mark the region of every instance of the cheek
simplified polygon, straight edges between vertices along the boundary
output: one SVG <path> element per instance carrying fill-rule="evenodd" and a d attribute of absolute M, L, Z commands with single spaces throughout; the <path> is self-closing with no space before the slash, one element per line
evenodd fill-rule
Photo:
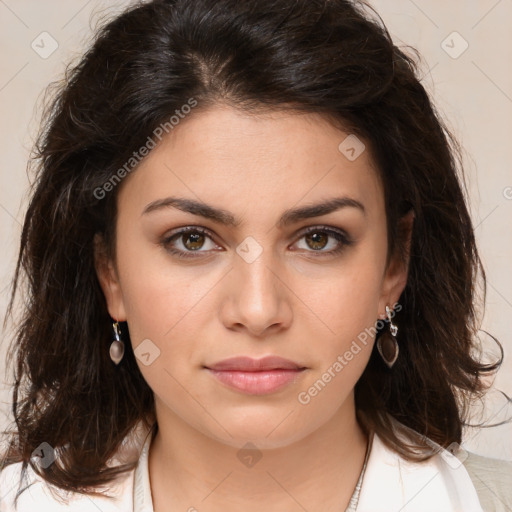
<path fill-rule="evenodd" d="M 373 287 L 360 276 L 352 276 L 337 283 L 339 286 L 329 291 L 322 300 L 322 306 L 319 310 L 326 327 L 325 331 L 328 335 L 316 337 L 316 344 L 319 363 L 317 368 L 321 372 L 328 372 L 331 376 L 335 374 L 336 378 L 332 380 L 333 384 L 328 386 L 332 389 L 351 389 L 363 371 L 370 355 L 373 344 L 374 331 L 372 330 L 377 320 L 378 296 L 375 285 Z M 325 379 L 330 382 L 329 375 L 325 375 Z"/>
<path fill-rule="evenodd" d="M 314 339 L 314 370 L 299 391 L 297 401 L 304 408 L 304 412 L 309 418 L 314 417 L 325 419 L 325 415 L 330 413 L 342 405 L 350 394 L 365 368 L 371 355 L 375 333 L 374 327 L 378 319 L 379 286 L 380 277 L 374 266 L 370 265 L 365 271 L 359 266 L 359 272 L 352 271 L 340 273 L 337 279 L 332 279 L 322 294 L 318 291 L 310 297 L 314 305 L 316 316 L 321 319 L 321 331 L 316 332 Z M 315 332 L 310 325 L 309 332 Z M 313 321 L 318 324 L 316 317 Z"/>
<path fill-rule="evenodd" d="M 140 273 L 128 281 L 123 285 L 123 293 L 126 307 L 127 317 L 131 322 L 150 329 L 161 337 L 170 330 L 193 309 L 195 304 L 200 300 L 202 295 L 199 286 L 192 284 L 189 277 L 185 278 L 180 274 L 171 278 L 163 272 L 154 273 L 150 271 L 145 273 L 140 268 Z"/>
<path fill-rule="evenodd" d="M 189 381 L 190 371 L 199 363 L 194 359 L 201 355 L 200 345 L 204 331 L 200 324 L 205 321 L 205 313 L 201 306 L 204 287 L 188 275 L 170 271 L 149 258 L 139 265 L 135 265 L 136 259 L 124 260 L 124 273 L 123 292 L 131 342 L 136 358 L 136 362 L 146 382 L 158 397 L 171 409 L 185 414 L 188 409 L 194 410 L 194 402 L 190 400 L 189 389 L 193 389 Z M 144 353 L 149 353 L 148 365 L 142 356 Z M 196 410 L 195 414 L 200 417 L 201 410 Z"/>
<path fill-rule="evenodd" d="M 131 343 L 141 372 L 149 386 L 162 397 L 174 397 L 173 402 L 187 402 L 187 394 L 179 383 L 189 382 L 190 373 L 204 363 L 204 343 L 208 333 L 206 324 L 211 321 L 213 292 L 216 283 L 223 275 L 205 268 L 201 270 L 197 267 L 179 267 L 171 262 L 164 250 L 139 243 L 135 250 L 119 253 L 118 264 L 122 285 L 123 297 L 128 323 Z M 150 364 L 146 365 L 142 357 L 137 356 L 143 352 L 150 352 Z M 125 248 L 130 245 L 124 241 Z"/>
<path fill-rule="evenodd" d="M 136 344 L 143 339 L 148 338 L 162 339 L 194 306 L 200 300 L 202 287 L 197 286 L 197 281 L 194 277 L 194 271 L 191 267 L 185 271 L 179 269 L 171 263 L 169 258 L 164 249 L 144 239 L 143 235 L 134 230 L 130 231 L 120 223 L 119 228 L 124 236 L 118 239 L 118 265 L 121 282 L 123 301 L 130 328 L 131 340 Z"/>
<path fill-rule="evenodd" d="M 308 284 L 307 303 L 319 319 L 325 333 L 345 342 L 355 337 L 366 328 L 376 323 L 379 313 L 378 308 L 381 291 L 382 277 L 382 263 L 377 261 L 370 252 L 365 253 L 361 251 L 345 264 L 340 265 L 338 269 L 320 282 Z"/>
<path fill-rule="evenodd" d="M 354 386 L 367 365 L 373 346 L 376 324 L 379 317 L 378 307 L 381 293 L 384 251 L 383 241 L 378 237 L 374 237 L 363 244 L 334 271 L 330 273 L 331 278 L 323 280 L 323 286 L 309 287 L 307 303 L 321 321 L 313 319 L 320 329 L 315 337 L 315 359 L 317 372 L 311 382 L 314 386 L 310 393 L 306 391 L 305 400 L 311 399 L 317 403 L 316 407 L 326 406 L 331 400 L 337 403 L 341 403 Z M 320 393 L 317 401 L 315 393 Z M 318 385 L 314 384 L 318 380 Z"/>
<path fill-rule="evenodd" d="M 321 290 L 309 295 L 312 307 L 318 312 L 318 316 L 332 333 L 346 334 L 360 327 L 365 328 L 369 322 L 376 320 L 377 308 L 379 296 L 377 283 L 378 279 L 372 272 L 364 273 L 355 273 L 345 274 L 337 279 L 330 279 L 328 285 Z"/>

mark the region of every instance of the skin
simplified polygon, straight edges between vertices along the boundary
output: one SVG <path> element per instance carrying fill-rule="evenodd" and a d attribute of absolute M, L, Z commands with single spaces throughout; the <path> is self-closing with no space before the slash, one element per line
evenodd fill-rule
<path fill-rule="evenodd" d="M 261 115 L 243 113 L 227 106 L 219 105 L 192 113 L 173 130 L 122 183 L 118 192 L 116 262 L 105 257 L 100 238 L 96 250 L 97 272 L 112 318 L 127 322 L 134 349 L 147 338 L 161 353 L 147 366 L 137 359 L 141 372 L 154 393 L 159 430 L 150 447 L 149 472 L 155 510 L 214 511 L 338 511 L 346 508 L 361 471 L 368 439 L 356 420 L 353 389 L 368 361 L 374 340 L 370 337 L 367 343 L 306 406 L 297 399 L 348 349 L 359 334 L 385 316 L 385 305 L 394 306 L 406 284 L 407 268 L 395 254 L 386 269 L 387 237 L 383 188 L 368 149 L 351 162 L 337 147 L 348 136 L 318 115 L 277 112 Z M 222 385 L 204 366 L 239 354 L 257 358 L 276 354 L 308 367 L 293 383 L 269 395 L 248 395 Z M 228 211 L 241 222 L 231 227 L 169 206 L 142 214 L 148 204 L 172 195 L 197 200 Z M 363 203 L 366 213 L 349 206 L 281 228 L 276 223 L 285 210 L 342 196 L 351 197 Z M 179 260 L 161 244 L 165 237 L 186 226 L 203 227 L 211 233 L 195 241 L 179 235 L 168 245 L 197 257 Z M 254 261 L 248 262 L 235 251 L 247 237 L 252 237 L 263 251 Z M 262 457 L 250 468 L 236 454 L 249 441 Z M 346 246 L 324 232 L 324 228 L 343 230 L 353 242 Z M 319 243 L 303 233 L 308 226 L 318 226 Z M 411 229 L 412 217 L 405 218 L 406 226 Z M 328 254 L 342 245 L 340 254 Z"/>

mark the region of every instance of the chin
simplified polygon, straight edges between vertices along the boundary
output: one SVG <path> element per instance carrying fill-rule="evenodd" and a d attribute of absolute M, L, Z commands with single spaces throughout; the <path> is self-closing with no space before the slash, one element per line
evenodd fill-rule
<path fill-rule="evenodd" d="M 264 414 L 260 411 L 256 411 L 252 414 L 248 412 L 236 415 L 230 414 L 229 416 L 213 415 L 219 422 L 222 428 L 216 423 L 213 431 L 209 431 L 207 435 L 225 444 L 239 449 L 249 442 L 261 449 L 274 449 L 286 447 L 306 437 L 310 432 L 307 428 L 301 429 L 295 413 L 290 413 L 293 409 L 288 410 L 281 407 L 278 412 Z"/>

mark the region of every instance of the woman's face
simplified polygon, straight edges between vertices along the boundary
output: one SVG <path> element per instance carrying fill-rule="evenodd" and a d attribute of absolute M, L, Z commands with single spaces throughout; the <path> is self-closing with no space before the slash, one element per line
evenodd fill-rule
<path fill-rule="evenodd" d="M 159 421 L 176 421 L 232 446 L 241 446 L 249 440 L 261 447 L 278 447 L 300 440 L 336 417 L 354 417 L 353 388 L 368 362 L 374 340 L 370 329 L 398 299 L 405 285 L 407 270 L 394 261 L 386 270 L 387 238 L 383 190 L 367 149 L 314 114 L 273 113 L 266 116 L 244 114 L 231 108 L 218 106 L 206 111 L 196 111 L 174 128 L 122 184 L 118 196 L 116 272 L 97 269 L 112 318 L 128 322 L 130 336 L 140 370 L 154 393 Z M 270 370 L 258 374 L 237 371 L 214 373 L 210 367 L 235 355 L 257 359 L 274 355 L 293 361 L 301 370 Z M 336 201 L 339 205 L 324 209 L 321 205 Z"/>

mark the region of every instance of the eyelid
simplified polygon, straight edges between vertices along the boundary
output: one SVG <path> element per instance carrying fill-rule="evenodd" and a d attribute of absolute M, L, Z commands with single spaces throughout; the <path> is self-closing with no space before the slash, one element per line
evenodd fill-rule
<path fill-rule="evenodd" d="M 329 232 L 332 231 L 337 233 L 343 236 L 348 240 L 352 240 L 351 238 L 345 230 L 331 226 L 325 225 L 319 224 L 321 225 L 314 225 L 305 227 L 298 230 L 294 233 L 293 237 L 302 236 L 316 230 L 320 231 L 321 230 Z M 168 233 L 164 237 L 165 239 L 169 239 L 176 235 L 184 233 L 196 231 L 200 232 L 209 236 L 214 240 L 216 236 L 213 232 L 208 229 L 198 225 L 191 224 L 183 227 L 177 228 Z"/>
<path fill-rule="evenodd" d="M 168 243 L 175 237 L 192 232 L 198 232 L 203 234 L 207 236 L 217 245 L 218 245 L 215 240 L 216 236 L 208 229 L 201 226 L 193 225 L 190 225 L 178 228 L 177 228 L 168 233 L 163 236 L 163 242 Z"/>
<path fill-rule="evenodd" d="M 297 231 L 293 236 L 295 240 L 294 244 L 301 240 L 305 236 L 311 232 L 324 232 L 337 239 L 341 246 L 336 249 L 329 251 L 316 251 L 312 250 L 306 251 L 315 254 L 329 256 L 333 256 L 338 254 L 347 246 L 353 245 L 354 241 L 345 230 L 333 226 L 321 225 L 312 225 Z M 219 245 L 215 240 L 216 236 L 207 228 L 196 225 L 188 225 L 173 230 L 162 238 L 161 244 L 166 250 L 184 259 L 199 257 L 200 253 L 208 254 L 212 250 L 204 251 L 184 251 L 168 247 L 173 238 L 192 232 L 198 232 L 207 236 L 214 244 Z"/>
<path fill-rule="evenodd" d="M 349 242 L 353 241 L 352 239 L 345 230 L 331 226 L 323 225 L 316 225 L 312 226 L 309 226 L 303 229 L 298 231 L 297 235 L 303 236 L 311 232 L 320 231 L 324 231 L 329 233 L 333 232 L 343 237 Z"/>

